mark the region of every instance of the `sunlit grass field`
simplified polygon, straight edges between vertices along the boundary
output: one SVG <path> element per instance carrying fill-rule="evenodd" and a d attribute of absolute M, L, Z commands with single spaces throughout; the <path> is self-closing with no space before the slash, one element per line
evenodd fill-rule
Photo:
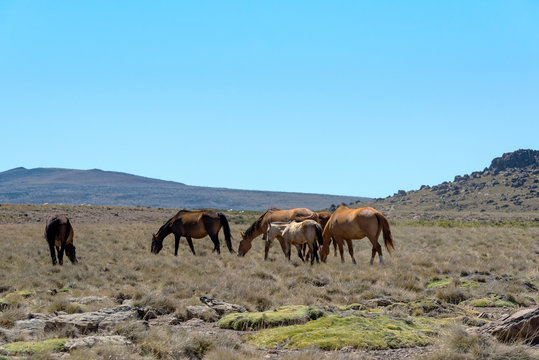
<path fill-rule="evenodd" d="M 97 304 L 88 307 L 74 306 L 66 297 L 104 296 L 114 299 L 132 299 L 136 305 L 150 306 L 162 313 L 184 317 L 187 305 L 200 305 L 200 296 L 206 296 L 241 305 L 251 311 L 271 310 L 285 305 L 342 306 L 381 297 L 405 303 L 432 297 L 448 304 L 465 304 L 487 298 L 497 299 L 512 307 L 529 306 L 538 302 L 539 272 L 539 227 L 528 225 L 441 226 L 428 223 L 391 224 L 396 249 L 390 257 L 384 247 L 385 265 L 369 265 L 371 246 L 367 239 L 353 241 L 358 265 L 353 265 L 346 249 L 344 264 L 331 252 L 327 262 L 311 266 L 301 262 L 293 252 L 291 262 L 286 260 L 278 244 L 271 247 L 269 261 L 263 261 L 264 244 L 260 237 L 254 240 L 252 249 L 243 259 L 227 251 L 221 232 L 221 254 L 212 253 L 213 244 L 208 238 L 193 240 L 197 256 L 192 255 L 185 240 L 181 241 L 178 257 L 173 256 L 173 235 L 165 239 L 163 249 L 158 255 L 150 254 L 150 237 L 174 211 L 163 211 L 163 217 L 129 223 L 92 223 L 72 221 L 75 233 L 74 238 L 79 264 L 73 266 L 66 258 L 63 266 L 52 266 L 47 244 L 43 238 L 44 222 L 6 223 L 0 224 L 0 297 L 20 291 L 34 291 L 34 296 L 13 295 L 9 297 L 10 307 L 0 313 L 0 326 L 8 328 L 17 320 L 28 318 L 27 313 L 47 313 L 55 311 L 78 312 L 96 310 Z M 230 349 L 227 339 L 214 340 L 208 346 L 207 357 L 233 358 L 234 354 L 256 358 L 260 355 L 242 342 Z M 140 337 L 141 329 L 131 330 L 140 334 L 133 337 L 137 346 L 121 356 L 146 356 L 167 358 L 167 343 L 159 345 L 161 350 L 149 350 L 153 333 Z M 257 213 L 225 212 L 230 222 L 233 238 L 233 247 L 237 251 L 240 235 L 256 217 Z M 70 289 L 53 296 L 48 293 L 47 289 Z M 100 306 L 113 306 L 113 300 Z M 84 354 L 72 353 L 75 358 Z"/>

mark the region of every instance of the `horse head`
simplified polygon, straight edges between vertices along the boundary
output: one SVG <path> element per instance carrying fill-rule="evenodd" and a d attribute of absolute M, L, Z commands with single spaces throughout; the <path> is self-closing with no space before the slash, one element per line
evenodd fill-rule
<path fill-rule="evenodd" d="M 246 240 L 245 233 L 243 232 L 241 232 L 241 240 L 239 244 L 238 252 L 238 256 L 243 256 L 249 251 L 252 246 L 251 241 L 247 239 Z"/>
<path fill-rule="evenodd" d="M 329 252 L 329 244 L 327 247 L 325 243 L 320 249 L 319 251 L 320 253 L 320 260 L 325 263 L 327 258 L 327 256 Z"/>
<path fill-rule="evenodd" d="M 66 255 L 73 264 L 76 264 L 78 261 L 76 257 L 76 250 L 75 246 L 71 243 L 66 245 L 65 252 Z"/>
<path fill-rule="evenodd" d="M 163 247 L 163 243 L 162 240 L 159 239 L 156 234 L 152 234 L 152 240 L 151 249 L 151 253 L 158 254 L 162 248 Z"/>

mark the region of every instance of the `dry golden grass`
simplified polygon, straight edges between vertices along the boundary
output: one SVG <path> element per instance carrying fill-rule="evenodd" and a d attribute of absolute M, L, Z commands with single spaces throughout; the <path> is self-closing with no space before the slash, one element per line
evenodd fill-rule
<path fill-rule="evenodd" d="M 326 264 L 305 265 L 293 253 L 293 260 L 288 262 L 277 245 L 271 248 L 269 261 L 263 261 L 263 240 L 256 238 L 250 251 L 243 259 L 227 252 L 221 233 L 221 256 L 211 252 L 213 246 L 209 238 L 193 240 L 197 256 L 192 255 L 184 238 L 181 243 L 178 257 L 173 256 L 173 236 L 166 238 L 161 254 L 150 254 L 150 238 L 164 221 L 174 214 L 174 210 L 163 210 L 163 218 L 148 217 L 133 223 L 73 223 L 79 264 L 75 266 L 66 260 L 63 266 L 52 266 L 47 245 L 42 235 L 44 223 L 0 224 L 0 298 L 9 293 L 22 290 L 31 290 L 37 293 L 27 297 L 11 297 L 9 309 L 0 313 L 0 326 L 8 327 L 31 312 L 48 312 L 59 310 L 70 312 L 89 311 L 112 304 L 80 306 L 68 302 L 66 298 L 96 295 L 120 299 L 133 299 L 136 305 L 149 305 L 161 314 L 174 313 L 184 316 L 186 305 L 200 305 L 199 296 L 207 296 L 242 305 L 252 311 L 262 311 L 285 305 L 306 305 L 325 306 L 361 303 L 373 298 L 384 297 L 402 301 L 412 301 L 429 297 L 452 303 L 495 295 L 524 305 L 539 302 L 539 296 L 528 284 L 539 287 L 539 227 L 499 227 L 495 226 L 461 227 L 414 226 L 392 225 L 396 249 L 391 257 L 384 251 L 386 265 L 369 265 L 371 246 L 367 239 L 353 241 L 358 265 L 353 265 L 346 250 L 344 264 L 331 253 Z M 132 350 L 95 348 L 88 356 L 97 358 L 116 357 L 145 357 L 176 358 L 189 357 L 186 353 L 205 354 L 211 359 L 240 357 L 256 358 L 259 354 L 237 342 L 230 345 L 224 340 L 185 336 L 180 340 L 170 341 L 173 330 L 164 328 L 148 331 L 132 330 L 131 335 L 136 345 Z M 236 251 L 241 234 L 257 214 L 235 212 L 228 214 L 234 239 L 233 246 Z M 451 283 L 445 287 L 426 287 L 432 280 L 451 278 Z M 53 296 L 46 289 L 60 289 L 70 285 L 73 290 Z M 462 286 L 462 279 L 475 278 L 473 286 Z M 81 360 L 87 354 L 76 352 L 70 356 Z M 290 354 L 290 358 L 302 358 L 300 354 Z M 133 356 L 122 356 L 126 350 Z"/>

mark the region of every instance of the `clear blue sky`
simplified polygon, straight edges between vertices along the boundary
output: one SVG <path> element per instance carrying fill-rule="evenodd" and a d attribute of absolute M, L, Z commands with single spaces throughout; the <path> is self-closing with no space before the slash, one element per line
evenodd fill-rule
<path fill-rule="evenodd" d="M 493 158 L 520 148 L 539 149 L 539 1 L 70 1 L 0 1 L 0 172 L 17 166 L 113 170 L 203 186 L 384 197 L 402 189 L 417 189 L 423 184 L 433 185 L 488 166 Z"/>

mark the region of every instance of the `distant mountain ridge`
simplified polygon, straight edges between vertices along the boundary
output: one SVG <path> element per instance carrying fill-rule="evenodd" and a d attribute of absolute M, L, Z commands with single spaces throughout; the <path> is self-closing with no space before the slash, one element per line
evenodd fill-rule
<path fill-rule="evenodd" d="M 205 208 L 255 210 L 262 210 L 273 206 L 283 208 L 306 207 L 316 210 L 326 208 L 335 203 L 348 203 L 368 199 L 355 196 L 341 196 L 317 194 L 258 191 L 191 186 L 181 183 L 150 178 L 124 173 L 96 169 L 86 170 L 51 168 L 40 168 L 28 169 L 20 167 L 0 172 L 0 203 L 41 204 L 45 203 L 132 206 L 145 206 L 171 208 Z"/>
<path fill-rule="evenodd" d="M 438 219 L 483 220 L 514 220 L 539 221 L 539 150 L 521 149 L 516 151 L 507 153 L 492 160 L 490 166 L 482 171 L 478 171 L 468 174 L 455 176 L 453 181 L 447 181 L 434 186 L 422 185 L 419 190 L 404 191 L 400 190 L 392 196 L 367 202 L 359 202 L 351 207 L 372 206 L 386 213 L 394 219 L 406 219 L 427 220 Z"/>

